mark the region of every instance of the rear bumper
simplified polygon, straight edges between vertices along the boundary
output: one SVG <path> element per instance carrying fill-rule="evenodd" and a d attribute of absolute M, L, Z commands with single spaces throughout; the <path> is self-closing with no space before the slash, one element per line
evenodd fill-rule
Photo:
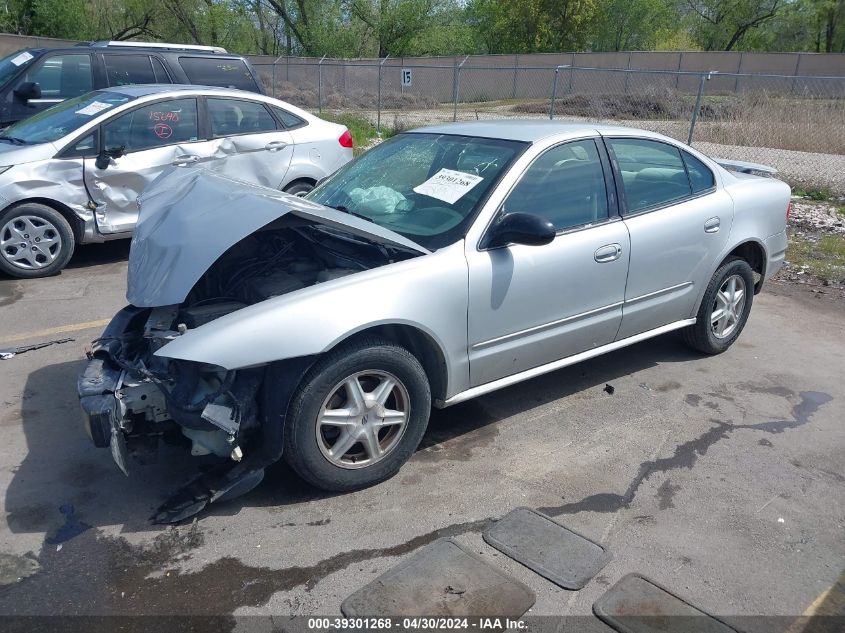
<path fill-rule="evenodd" d="M 767 255 L 764 281 L 769 279 L 777 273 L 783 266 L 785 259 L 788 241 L 785 229 L 783 232 L 768 237 L 765 241 L 765 248 Z"/>

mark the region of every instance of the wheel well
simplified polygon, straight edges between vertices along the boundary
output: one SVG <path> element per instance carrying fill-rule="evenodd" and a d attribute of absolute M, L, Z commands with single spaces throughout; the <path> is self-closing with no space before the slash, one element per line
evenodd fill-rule
<path fill-rule="evenodd" d="M 347 342 L 363 336 L 374 335 L 387 339 L 409 350 L 419 361 L 423 367 L 430 385 L 433 400 L 444 400 L 446 396 L 447 380 L 447 368 L 444 355 L 438 344 L 426 333 L 415 327 L 402 324 L 374 326 L 358 332 L 341 342 Z"/>
<path fill-rule="evenodd" d="M 758 277 L 755 277 L 755 294 L 761 290 L 765 273 L 765 265 L 766 259 L 765 252 L 762 246 L 756 242 L 750 241 L 739 245 L 731 251 L 725 259 L 726 262 L 729 258 L 737 257 L 746 261 Z"/>
<path fill-rule="evenodd" d="M 29 203 L 41 204 L 49 207 L 62 215 L 69 223 L 73 232 L 74 238 L 78 244 L 81 240 L 84 232 L 84 222 L 66 205 L 53 199 L 36 197 L 16 201 L 8 206 L 3 211 Z"/>
<path fill-rule="evenodd" d="M 316 185 L 317 180 L 309 177 L 300 177 L 288 183 L 285 186 L 283 190 L 284 191 L 293 186 L 299 183 L 305 183 L 309 184 L 313 186 Z"/>

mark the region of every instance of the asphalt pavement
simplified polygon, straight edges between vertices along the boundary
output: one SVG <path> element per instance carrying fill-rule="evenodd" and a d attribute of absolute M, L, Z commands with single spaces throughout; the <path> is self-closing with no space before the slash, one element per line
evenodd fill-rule
<path fill-rule="evenodd" d="M 0 505 L 0 614 L 87 615 L 338 615 L 343 599 L 434 539 L 448 535 L 530 587 L 538 597 L 529 615 L 583 615 L 580 630 L 610 631 L 590 615 L 592 604 L 617 580 L 631 571 L 646 575 L 705 611 L 734 622 L 745 631 L 797 630 L 792 617 L 843 608 L 845 587 L 845 305 L 775 285 L 755 298 L 748 327 L 730 351 L 714 358 L 689 352 L 675 335 L 664 336 L 435 413 L 419 451 L 395 478 L 371 489 L 333 496 L 304 485 L 284 464 L 273 467 L 260 487 L 243 498 L 212 507 L 197 520 L 171 529 L 148 523 L 154 509 L 195 472 L 198 464 L 177 449 L 162 450 L 157 464 L 133 464 L 128 478 L 117 470 L 107 449 L 96 449 L 82 430 L 74 389 L 87 342 L 99 334 L 108 318 L 124 304 L 127 243 L 84 247 L 61 276 L 33 281 L 0 280 L 0 349 L 63 339 L 75 339 L 0 360 Z M 562 590 L 484 543 L 480 531 L 519 505 L 535 508 L 609 549 L 613 560 L 580 591 Z"/>

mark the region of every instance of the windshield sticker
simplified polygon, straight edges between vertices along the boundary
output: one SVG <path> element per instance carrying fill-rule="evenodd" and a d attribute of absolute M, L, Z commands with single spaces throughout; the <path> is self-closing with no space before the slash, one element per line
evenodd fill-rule
<path fill-rule="evenodd" d="M 440 200 L 452 205 L 483 180 L 483 177 L 462 172 L 443 168 L 429 179 L 413 189 L 414 192 Z"/>
<path fill-rule="evenodd" d="M 15 66 L 20 66 L 25 63 L 29 61 L 35 57 L 30 53 L 25 51 L 10 60 Z"/>
<path fill-rule="evenodd" d="M 88 116 L 92 116 L 112 107 L 113 104 L 95 101 L 87 106 L 77 111 L 74 113 Z"/>

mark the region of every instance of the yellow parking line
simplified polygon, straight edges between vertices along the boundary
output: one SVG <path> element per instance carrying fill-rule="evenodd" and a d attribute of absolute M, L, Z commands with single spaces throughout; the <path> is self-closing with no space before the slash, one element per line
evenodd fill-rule
<path fill-rule="evenodd" d="M 0 338 L 0 344 L 30 339 L 37 339 L 59 334 L 103 327 L 109 323 L 111 319 L 102 319 L 100 320 L 92 321 L 66 325 L 18 334 L 12 336 Z"/>

